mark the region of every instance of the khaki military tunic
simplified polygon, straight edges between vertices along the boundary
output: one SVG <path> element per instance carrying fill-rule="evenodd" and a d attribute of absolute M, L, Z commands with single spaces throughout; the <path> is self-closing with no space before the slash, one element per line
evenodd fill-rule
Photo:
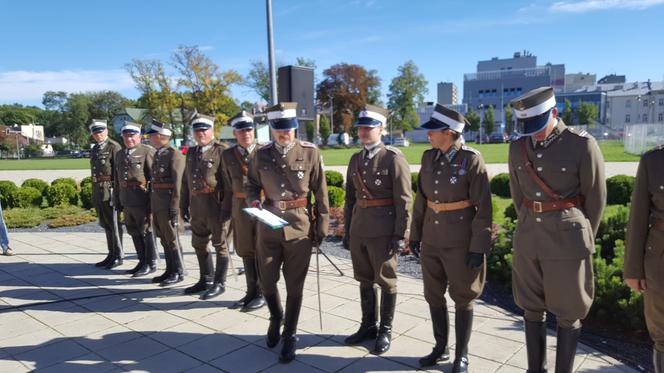
<path fill-rule="evenodd" d="M 409 221 L 409 212 L 412 201 L 412 192 L 410 170 L 405 158 L 398 149 L 380 143 L 369 151 L 365 148 L 351 157 L 347 171 L 344 215 L 346 232 L 349 232 L 349 242 L 355 280 L 360 282 L 360 287 L 372 287 L 375 282 L 386 292 L 396 293 L 397 275 L 396 277 L 397 253 L 389 250 L 391 239 L 405 239 Z M 374 202 L 382 206 L 371 206 Z M 377 203 L 381 200 L 387 201 L 384 203 Z"/>
<path fill-rule="evenodd" d="M 120 144 L 108 138 L 104 142 L 95 144 L 91 150 L 90 159 L 92 183 L 92 202 L 98 216 L 100 225 L 105 231 L 108 248 L 109 252 L 120 251 L 119 243 L 115 243 L 113 227 L 113 207 L 111 206 L 114 172 L 114 158 L 116 153 L 122 149 Z M 120 237 L 123 235 L 118 212 L 118 225 L 117 229 Z"/>
<path fill-rule="evenodd" d="M 266 298 L 277 293 L 277 283 L 279 279 L 279 270 L 282 265 L 288 297 L 301 297 L 312 251 L 312 238 L 322 240 L 327 234 L 329 218 L 327 189 L 320 152 L 314 144 L 295 140 L 285 155 L 280 152 L 278 144 L 270 143 L 260 148 L 249 166 L 249 173 L 246 191 L 249 201 L 260 200 L 262 190 L 265 197 L 264 208 L 290 223 L 281 229 L 272 229 L 264 224 L 258 223 L 258 248 L 257 263 L 262 280 L 260 285 Z M 274 207 L 281 201 L 292 201 L 309 198 L 312 194 L 315 198 L 315 205 L 307 207 L 285 208 Z M 310 224 L 310 219 L 315 219 L 315 225 Z"/>
<path fill-rule="evenodd" d="M 173 146 L 168 145 L 157 150 L 155 154 L 152 168 L 151 201 L 151 207 L 153 216 L 154 230 L 156 235 L 160 240 L 165 250 L 174 250 L 177 248 L 176 243 L 176 233 L 170 221 L 170 211 L 175 212 L 175 217 L 179 217 L 180 195 L 185 165 L 185 157 Z"/>
<path fill-rule="evenodd" d="M 125 149 L 117 152 L 115 158 L 116 176 L 115 181 L 115 193 L 118 198 L 119 204 L 123 207 L 124 211 L 125 224 L 128 232 L 136 243 L 139 238 L 142 240 L 149 230 L 150 200 L 148 185 L 152 176 L 152 164 L 154 157 L 155 149 L 150 146 L 144 144 L 140 144 L 132 149 Z"/>
<path fill-rule="evenodd" d="M 646 290 L 644 294 L 645 316 L 648 329 L 658 351 L 664 351 L 664 171 L 664 145 L 645 153 L 641 158 L 638 169 L 631 201 L 631 205 L 626 242 L 624 278 L 637 279 L 646 279 Z"/>
<path fill-rule="evenodd" d="M 224 220 L 232 218 L 233 222 L 233 228 L 234 246 L 239 256 L 246 258 L 254 258 L 256 254 L 256 234 L 257 236 L 256 223 L 247 214 L 242 211 L 247 205 L 245 189 L 245 185 L 248 181 L 248 170 L 249 164 L 255 156 L 257 149 L 257 145 L 252 144 L 249 151 L 236 145 L 226 150 L 222 153 L 222 164 L 224 177 L 225 181 L 224 186 L 224 198 L 222 202 L 222 215 Z"/>
<path fill-rule="evenodd" d="M 221 155 L 226 146 L 218 141 L 214 140 L 205 147 L 195 146 L 190 148 L 187 154 L 185 171 L 183 179 L 180 203 L 182 211 L 190 211 L 190 222 L 192 233 L 192 245 L 198 253 L 208 253 L 208 244 L 210 240 L 218 255 L 228 256 L 228 246 L 227 237 L 230 229 L 229 222 L 222 224 L 221 215 L 221 202 L 223 198 L 223 176 L 221 164 Z"/>
<path fill-rule="evenodd" d="M 560 326 L 565 328 L 576 327 L 587 314 L 593 301 L 594 292 L 592 256 L 595 250 L 594 240 L 606 201 L 606 192 L 603 157 L 595 140 L 586 133 L 577 133 L 567 128 L 559 118 L 553 132 L 546 140 L 534 146 L 531 137 L 522 138 L 510 144 L 509 157 L 510 185 L 512 199 L 517 210 L 518 220 L 513 239 L 513 291 L 516 303 L 525 311 L 525 319 L 529 321 L 543 321 L 545 310 L 556 315 Z M 545 212 L 537 212 L 525 206 L 526 201 L 549 202 L 554 201 L 527 172 L 525 159 L 521 155 L 521 142 L 526 144 L 526 152 L 535 172 L 549 188 L 563 199 L 582 197 L 584 201 L 575 207 Z"/>
<path fill-rule="evenodd" d="M 424 152 L 422 159 L 410 233 L 410 240 L 421 242 L 421 263 L 423 272 L 424 294 L 429 306 L 438 308 L 446 306 L 445 293 L 448 286 L 457 310 L 472 310 L 474 300 L 480 296 L 485 282 L 486 265 L 476 269 L 470 268 L 465 263 L 467 253 L 471 252 L 489 255 L 490 249 L 492 213 L 491 195 L 487 173 L 482 156 L 474 149 L 463 146 L 458 140 L 446 153 L 436 149 L 431 149 Z M 440 205 L 454 203 L 458 205 Z"/>

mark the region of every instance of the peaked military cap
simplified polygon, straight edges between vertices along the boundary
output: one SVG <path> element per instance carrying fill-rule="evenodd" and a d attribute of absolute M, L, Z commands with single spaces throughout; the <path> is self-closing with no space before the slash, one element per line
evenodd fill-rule
<path fill-rule="evenodd" d="M 196 114 L 196 116 L 192 119 L 191 124 L 194 131 L 197 130 L 204 130 L 212 128 L 214 125 L 215 118 L 212 116 L 207 115 L 203 114 Z"/>
<path fill-rule="evenodd" d="M 293 102 L 283 102 L 266 109 L 267 118 L 271 128 L 277 130 L 286 130 L 298 128 L 299 124 L 296 118 L 297 114 L 297 103 Z"/>
<path fill-rule="evenodd" d="M 461 134 L 468 120 L 460 113 L 454 110 L 439 104 L 436 104 L 429 121 L 426 122 L 419 127 L 430 130 L 436 130 L 449 129 Z"/>
<path fill-rule="evenodd" d="M 126 121 L 124 125 L 121 129 L 121 133 L 124 134 L 133 134 L 140 133 L 141 131 L 141 124 L 129 121 Z"/>
<path fill-rule="evenodd" d="M 516 121 L 515 131 L 522 136 L 526 136 L 534 134 L 545 128 L 549 120 L 551 109 L 556 106 L 556 102 L 553 87 L 541 87 L 530 91 L 512 100 L 511 103 Z"/>
<path fill-rule="evenodd" d="M 378 106 L 366 104 L 364 108 L 358 115 L 358 119 L 354 126 L 375 127 L 385 125 L 390 112 L 386 109 Z"/>
<path fill-rule="evenodd" d="M 106 120 L 104 120 L 92 119 L 90 126 L 89 124 L 89 129 L 91 133 L 97 133 L 107 129 L 107 124 Z"/>
<path fill-rule="evenodd" d="M 252 115 L 243 110 L 230 119 L 228 124 L 233 127 L 234 130 L 240 130 L 250 128 L 254 128 L 254 120 Z"/>
<path fill-rule="evenodd" d="M 167 123 L 163 123 L 152 119 L 152 123 L 150 128 L 147 132 L 147 134 L 159 133 L 161 135 L 167 136 L 171 136 L 172 134 L 172 127 L 171 125 Z"/>

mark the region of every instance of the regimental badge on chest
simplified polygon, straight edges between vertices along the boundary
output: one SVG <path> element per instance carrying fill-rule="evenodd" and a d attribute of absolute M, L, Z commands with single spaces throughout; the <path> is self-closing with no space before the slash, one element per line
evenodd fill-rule
<path fill-rule="evenodd" d="M 458 180 L 456 176 L 451 176 L 449 182 L 450 180 L 450 184 L 455 184 L 459 181 Z"/>
<path fill-rule="evenodd" d="M 375 184 L 376 186 L 380 186 L 382 183 L 383 182 L 379 179 L 375 179 Z"/>
<path fill-rule="evenodd" d="M 299 180 L 302 180 L 304 177 L 304 172 L 302 171 L 298 171 L 296 175 Z"/>

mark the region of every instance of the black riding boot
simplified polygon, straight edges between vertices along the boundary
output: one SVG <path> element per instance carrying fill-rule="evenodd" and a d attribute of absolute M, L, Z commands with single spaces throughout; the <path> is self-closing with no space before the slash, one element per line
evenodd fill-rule
<path fill-rule="evenodd" d="M 142 236 L 132 236 L 132 240 L 137 254 L 138 262 L 135 267 L 131 269 L 126 271 L 127 274 L 135 274 L 145 266 L 146 266 L 145 249 L 145 243 Z"/>
<path fill-rule="evenodd" d="M 440 308 L 436 308 L 430 307 L 430 311 L 432 322 L 433 332 L 436 343 L 431 353 L 419 360 L 420 366 L 423 367 L 434 366 L 439 362 L 449 360 L 450 357 L 448 345 L 449 321 L 448 311 L 446 307 Z"/>
<path fill-rule="evenodd" d="M 281 363 L 290 363 L 295 357 L 296 345 L 297 339 L 296 335 L 297 325 L 301 308 L 302 301 L 302 297 L 287 296 L 286 305 L 285 322 L 281 340 L 282 338 L 282 348 L 278 358 Z"/>
<path fill-rule="evenodd" d="M 381 317 L 380 324 L 374 350 L 375 354 L 379 355 L 389 350 L 391 343 L 391 339 L 392 325 L 396 303 L 396 293 L 391 294 L 381 290 L 381 305 L 380 313 Z"/>
<path fill-rule="evenodd" d="M 102 261 L 95 263 L 95 267 L 106 267 L 113 259 L 113 233 L 111 232 L 106 231 L 107 250 L 108 252 L 106 256 Z"/>
<path fill-rule="evenodd" d="M 171 259 L 171 271 L 167 278 L 163 279 L 161 283 L 162 286 L 166 286 L 181 282 L 184 280 L 184 269 L 183 264 L 181 260 L 181 255 L 176 247 L 172 251 L 171 249 L 169 255 Z"/>
<path fill-rule="evenodd" d="M 564 328 L 558 327 L 557 332 L 556 362 L 555 371 L 557 373 L 569 373 L 573 372 L 573 368 L 576 351 L 581 328 Z"/>
<path fill-rule="evenodd" d="M 542 321 L 527 321 L 526 319 L 525 324 L 526 346 L 527 350 L 528 368 L 527 373 L 547 373 L 546 345 L 546 324 Z"/>
<path fill-rule="evenodd" d="M 153 278 L 152 281 L 154 283 L 160 283 L 170 276 L 170 275 L 173 270 L 172 259 L 171 257 L 173 250 L 165 249 L 164 252 L 164 256 L 166 264 L 166 268 L 164 273 L 160 275 Z"/>
<path fill-rule="evenodd" d="M 653 348 L 653 361 L 655 372 L 656 373 L 664 373 L 664 352 L 661 352 Z"/>
<path fill-rule="evenodd" d="M 232 309 L 241 308 L 241 312 L 248 312 L 262 308 L 265 304 L 265 300 L 260 289 L 258 278 L 258 273 L 256 265 L 256 260 L 253 258 L 243 258 L 244 272 L 246 283 L 246 292 L 244 297 L 231 306 Z"/>
<path fill-rule="evenodd" d="M 198 282 L 192 286 L 185 289 L 183 294 L 193 294 L 201 292 L 206 290 L 212 286 L 213 267 L 213 263 L 211 254 L 207 251 L 196 251 L 199 267 L 199 271 L 200 277 Z"/>
<path fill-rule="evenodd" d="M 201 298 L 205 300 L 213 298 L 219 296 L 225 292 L 225 286 L 229 260 L 229 256 L 222 256 L 217 253 L 217 260 L 215 273 L 214 282 L 210 288 L 203 294 Z"/>
<path fill-rule="evenodd" d="M 277 291 L 275 294 L 268 296 L 264 296 L 270 313 L 270 321 L 266 337 L 266 344 L 269 348 L 273 348 L 278 344 L 280 335 L 280 330 L 283 320 L 284 316 L 279 294 Z"/>
<path fill-rule="evenodd" d="M 118 230 L 120 237 L 120 242 L 116 242 L 114 238 L 112 245 L 113 249 L 112 254 L 112 258 L 106 266 L 105 269 L 112 269 L 119 266 L 123 264 L 124 254 L 122 247 L 122 229 L 118 226 Z"/>
<path fill-rule="evenodd" d="M 360 287 L 361 303 L 360 301 L 362 315 L 361 324 L 358 331 L 345 338 L 344 343 L 351 345 L 355 345 L 367 340 L 376 338 L 378 330 L 377 323 L 377 311 L 376 307 L 377 291 L 374 287 Z"/>
<path fill-rule="evenodd" d="M 456 310 L 455 321 L 456 342 L 455 357 L 452 373 L 468 373 L 468 345 L 472 329 L 473 317 L 473 309 L 468 310 Z"/>
<path fill-rule="evenodd" d="M 152 239 L 152 234 L 148 232 L 143 236 L 144 248 L 144 264 L 140 267 L 138 271 L 133 274 L 132 277 L 142 277 L 157 271 L 156 265 L 157 255 L 156 248 Z"/>

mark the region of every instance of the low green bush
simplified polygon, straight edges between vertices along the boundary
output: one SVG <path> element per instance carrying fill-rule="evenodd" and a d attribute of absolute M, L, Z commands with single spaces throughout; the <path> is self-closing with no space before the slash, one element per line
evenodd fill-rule
<path fill-rule="evenodd" d="M 325 173 L 326 183 L 328 187 L 331 186 L 342 188 L 344 187 L 344 178 L 342 174 L 340 172 L 332 170 L 326 170 Z"/>
<path fill-rule="evenodd" d="M 345 203 L 345 190 L 342 188 L 334 186 L 328 186 L 328 191 L 329 207 L 343 207 Z"/>
<path fill-rule="evenodd" d="M 0 180 L 0 202 L 2 205 L 3 209 L 7 209 L 12 207 L 11 204 L 11 197 L 14 191 L 18 189 L 18 188 L 14 182 L 7 180 Z"/>
<path fill-rule="evenodd" d="M 75 205 L 78 203 L 78 194 L 76 189 L 70 184 L 66 182 L 54 183 L 48 188 L 46 197 L 47 199 L 48 205 L 52 207 L 56 206 L 60 206 Z"/>
<path fill-rule="evenodd" d="M 505 173 L 501 173 L 494 176 L 490 181 L 490 189 L 492 193 L 498 196 L 505 198 L 511 198 L 511 194 L 509 184 L 509 174 Z"/>
<path fill-rule="evenodd" d="M 46 181 L 39 179 L 35 178 L 31 178 L 23 181 L 24 182 L 20 185 L 23 187 L 32 187 L 37 189 L 44 196 L 49 185 Z"/>
<path fill-rule="evenodd" d="M 11 196 L 11 206 L 15 208 L 40 207 L 42 200 L 42 193 L 38 189 L 28 186 L 22 186 L 14 191 Z"/>

